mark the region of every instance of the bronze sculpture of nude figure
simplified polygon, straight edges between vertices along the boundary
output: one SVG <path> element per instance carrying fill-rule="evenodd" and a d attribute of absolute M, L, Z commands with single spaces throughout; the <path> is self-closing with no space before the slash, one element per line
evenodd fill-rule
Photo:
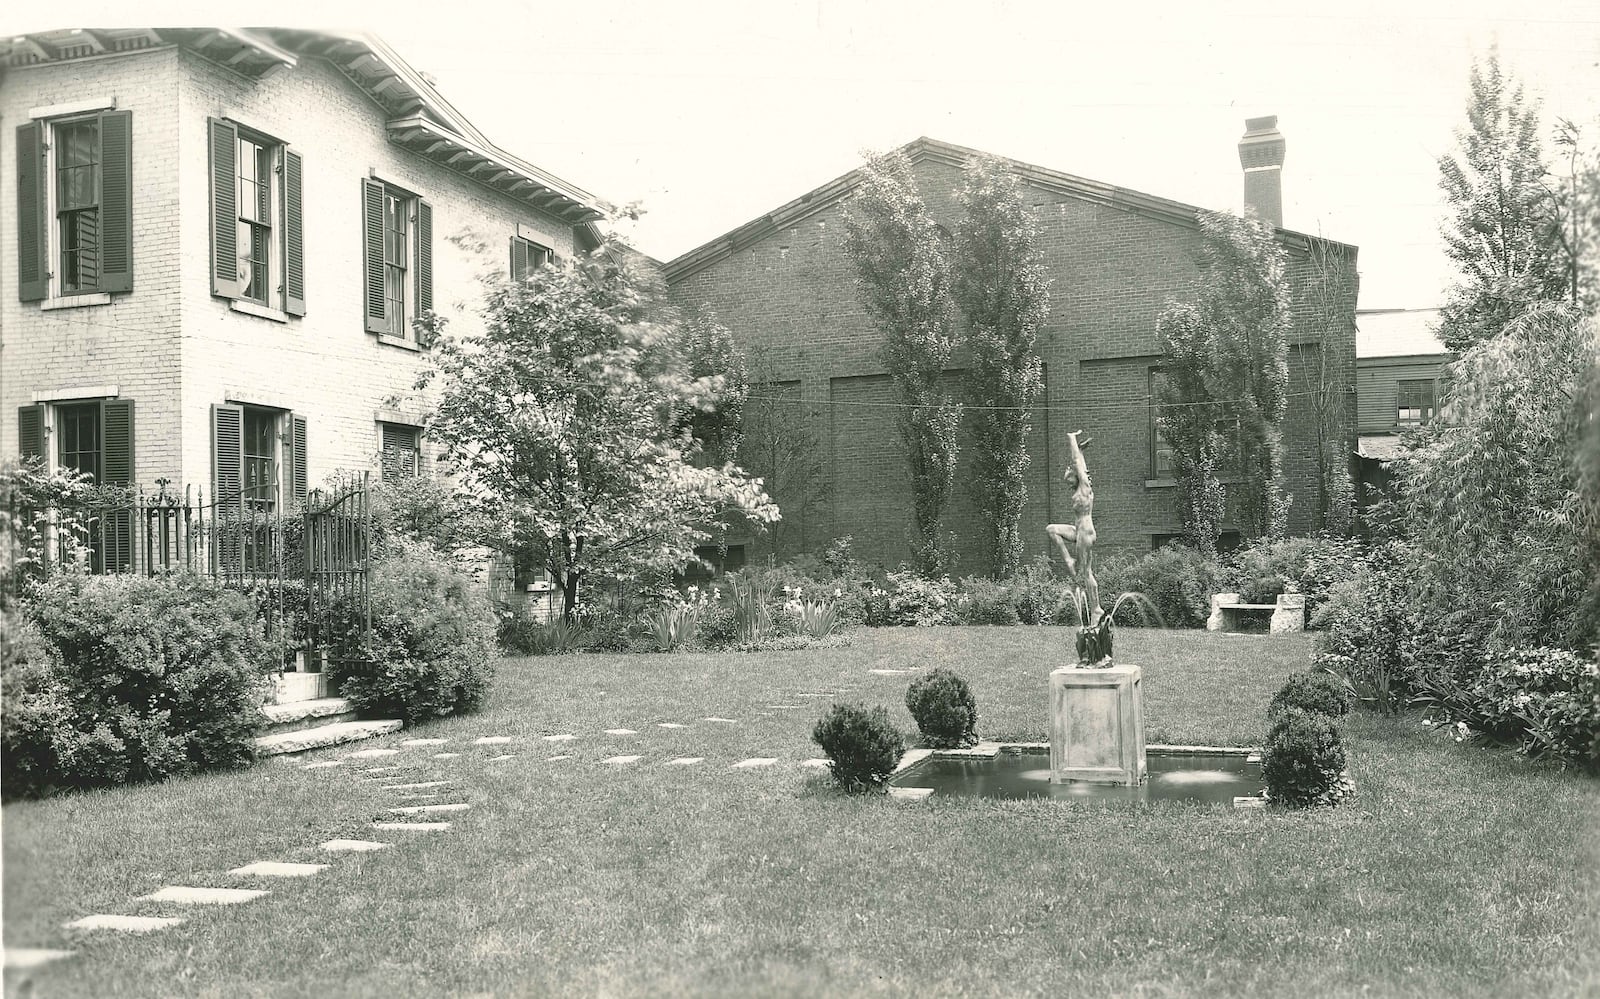
<path fill-rule="evenodd" d="M 1082 448 L 1089 444 L 1090 440 L 1078 441 L 1082 431 L 1069 433 L 1070 463 L 1062 478 L 1071 486 L 1073 524 L 1048 524 L 1046 530 L 1061 552 L 1076 594 L 1082 597 L 1079 608 L 1086 608 L 1087 619 L 1079 622 L 1084 625 L 1098 624 L 1103 612 L 1100 606 L 1098 588 L 1093 569 L 1093 550 L 1097 537 L 1092 517 L 1094 495 Z"/>

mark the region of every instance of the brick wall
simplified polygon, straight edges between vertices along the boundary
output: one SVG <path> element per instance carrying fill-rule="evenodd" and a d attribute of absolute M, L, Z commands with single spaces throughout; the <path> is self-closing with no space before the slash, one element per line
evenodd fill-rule
<path fill-rule="evenodd" d="M 1154 536 L 1178 531 L 1174 486 L 1150 484 L 1149 368 L 1159 360 L 1155 320 L 1171 300 L 1193 296 L 1199 235 L 1193 227 L 1031 186 L 1024 187 L 1034 212 L 1050 279 L 1051 306 L 1038 346 L 1047 368 L 1046 397 L 1033 422 L 1027 503 L 1021 528 L 1029 556 L 1047 550 L 1043 525 L 1070 518 L 1069 497 L 1058 481 L 1066 464 L 1066 433 L 1078 429 L 1094 439 L 1087 456 L 1096 491 L 1096 523 L 1105 547 L 1147 548 Z M 674 302 L 714 310 L 746 349 L 766 355 L 780 377 L 799 379 L 805 399 L 819 409 L 832 494 L 830 510 L 831 535 L 853 534 L 862 556 L 891 565 L 909 557 L 912 497 L 891 409 L 860 404 L 891 401 L 875 335 L 857 297 L 854 273 L 843 250 L 843 202 L 819 197 L 817 207 L 787 216 L 783 226 L 696 268 L 668 265 Z M 1347 320 L 1319 347 L 1313 267 L 1292 249 L 1296 328 L 1292 336 L 1290 392 L 1299 392 L 1316 376 L 1324 349 L 1328 374 L 1342 385 L 1354 384 L 1354 268 L 1331 292 Z M 1292 530 L 1309 531 L 1316 506 L 1315 420 L 1304 398 L 1291 398 L 1285 430 Z M 962 572 L 980 571 L 988 565 L 971 496 L 968 458 L 963 458 L 943 526 L 958 533 Z M 961 182 L 959 167 L 925 157 L 915 163 L 921 191 L 934 217 L 951 229 L 959 215 L 953 194 Z M 1339 434 L 1354 447 L 1353 411 Z M 813 551 L 829 539 L 808 537 Z M 958 350 L 953 367 L 966 363 Z"/>

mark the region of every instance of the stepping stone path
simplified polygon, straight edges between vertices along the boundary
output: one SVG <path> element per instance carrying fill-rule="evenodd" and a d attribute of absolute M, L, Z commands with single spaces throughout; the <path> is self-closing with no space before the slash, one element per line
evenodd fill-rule
<path fill-rule="evenodd" d="M 751 758 L 732 764 L 731 769 L 753 769 L 771 766 L 777 762 L 777 758 Z"/>
<path fill-rule="evenodd" d="M 431 788 L 445 786 L 451 782 L 447 780 L 434 780 L 430 781 L 415 782 L 400 784 L 391 784 L 385 786 L 391 790 L 410 790 Z"/>
<path fill-rule="evenodd" d="M 370 759 L 390 756 L 399 754 L 401 750 L 389 748 L 376 748 L 355 752 L 346 756 L 345 759 Z"/>
<path fill-rule="evenodd" d="M 636 755 L 629 755 L 627 756 L 615 756 L 607 758 L 601 761 L 602 763 L 622 765 L 631 764 L 637 762 L 642 759 L 642 756 Z"/>
<path fill-rule="evenodd" d="M 139 933 L 149 932 L 166 928 L 183 923 L 184 919 L 180 917 L 157 917 L 104 914 L 94 914 L 63 925 L 68 929 L 95 930 L 105 929 Z"/>
<path fill-rule="evenodd" d="M 501 736 L 485 737 L 478 738 L 474 742 L 475 745 L 501 745 L 510 743 L 512 741 L 511 737 Z"/>
<path fill-rule="evenodd" d="M 183 886 L 166 886 L 154 892 L 137 898 L 138 901 L 174 902 L 184 904 L 224 905 L 244 903 L 268 894 L 265 890 Z"/>
<path fill-rule="evenodd" d="M 708 716 L 702 720 L 715 723 L 738 724 L 738 720 L 734 719 L 721 717 Z"/>
<path fill-rule="evenodd" d="M 327 869 L 329 865 L 324 864 L 290 863 L 259 861 L 229 871 L 229 875 L 244 876 L 285 877 L 308 877 Z"/>
<path fill-rule="evenodd" d="M 637 731 L 620 727 L 619 729 L 609 729 L 605 730 L 605 734 L 614 736 L 635 735 L 639 734 Z"/>
<path fill-rule="evenodd" d="M 471 805 L 467 803 L 439 803 L 408 806 L 391 807 L 387 809 L 390 813 L 408 815 L 438 812 L 451 812 L 464 811 L 470 809 Z"/>
<path fill-rule="evenodd" d="M 658 727 L 665 729 L 683 729 L 689 727 L 683 724 L 671 722 L 665 722 L 661 723 L 658 723 Z"/>
<path fill-rule="evenodd" d="M 445 738 L 415 738 L 402 741 L 400 745 L 410 747 L 416 747 L 442 745 L 450 741 Z"/>
<path fill-rule="evenodd" d="M 74 951 L 33 948 L 8 948 L 4 949 L 3 968 L 8 971 L 19 971 L 32 969 L 54 961 L 73 956 Z"/>
<path fill-rule="evenodd" d="M 704 757 L 680 757 L 668 761 L 663 765 L 674 766 L 689 766 L 698 764 L 704 761 Z"/>
<path fill-rule="evenodd" d="M 373 828 L 381 830 L 412 831 L 424 832 L 443 831 L 448 830 L 451 824 L 447 822 L 374 822 Z"/>
<path fill-rule="evenodd" d="M 555 742 L 566 742 L 575 740 L 576 736 L 572 734 L 557 734 L 542 737 L 544 741 Z"/>
<path fill-rule="evenodd" d="M 567 760 L 573 757 L 569 754 L 561 754 L 563 755 L 558 755 L 547 758 L 547 762 L 554 762 Z"/>
<path fill-rule="evenodd" d="M 393 844 L 372 841 L 345 839 L 334 839 L 319 844 L 320 849 L 331 852 L 367 852 L 390 848 Z"/>
<path fill-rule="evenodd" d="M 486 760 L 486 762 L 498 762 L 515 758 L 510 754 L 504 754 L 498 756 L 492 757 Z"/>

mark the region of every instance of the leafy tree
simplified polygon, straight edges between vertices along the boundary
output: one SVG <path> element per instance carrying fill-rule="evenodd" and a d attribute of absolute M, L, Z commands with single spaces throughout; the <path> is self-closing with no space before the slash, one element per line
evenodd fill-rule
<path fill-rule="evenodd" d="M 1157 324 L 1165 352 L 1162 427 L 1177 436 L 1166 438 L 1175 448 L 1184 484 L 1182 513 L 1187 532 L 1199 547 L 1214 545 L 1220 510 L 1214 482 L 1222 441 L 1207 434 L 1206 426 L 1236 428 L 1236 463 L 1244 479 L 1236 508 L 1245 535 L 1279 537 L 1286 531 L 1288 499 L 1283 490 L 1282 430 L 1287 398 L 1287 336 L 1291 321 L 1285 255 L 1268 225 L 1224 213 L 1205 213 L 1199 215 L 1202 277 L 1194 305 L 1170 305 Z"/>
<path fill-rule="evenodd" d="M 1495 336 L 1536 302 L 1568 298 L 1570 269 L 1561 248 L 1562 228 L 1557 201 L 1547 185 L 1548 172 L 1538 136 L 1538 105 L 1508 73 L 1502 71 L 1497 50 L 1492 47 L 1486 60 L 1471 68 L 1467 127 L 1458 132 L 1459 152 L 1440 158 L 1441 187 L 1453 211 L 1442 231 L 1446 252 L 1462 275 L 1442 308 L 1440 335 L 1450 350 L 1462 351 Z"/>
<path fill-rule="evenodd" d="M 695 443 L 677 424 L 686 410 L 713 408 L 725 389 L 720 376 L 693 377 L 679 330 L 646 319 L 646 306 L 624 257 L 602 249 L 586 258 L 539 269 L 524 281 L 489 285 L 482 331 L 456 339 L 443 335 L 441 320 L 431 319 L 423 337 L 435 367 L 420 378 L 419 390 L 439 380 L 439 401 L 431 433 L 473 508 L 491 527 L 486 542 L 507 551 L 537 551 L 562 590 L 564 618 L 573 617 L 583 583 L 596 577 L 628 578 L 649 570 L 673 571 L 693 558 L 694 548 L 711 537 L 708 527 L 733 512 L 760 524 L 774 522 L 779 514 L 758 483 L 732 464 L 700 467 L 690 461 Z"/>
<path fill-rule="evenodd" d="M 1311 408 L 1316 447 L 1317 479 L 1315 528 L 1338 535 L 1348 535 L 1354 525 L 1355 507 L 1354 484 L 1348 464 L 1350 416 L 1348 382 L 1338 377 L 1336 350 L 1347 344 L 1353 364 L 1354 323 L 1353 304 L 1357 280 L 1353 256 L 1341 246 L 1322 240 L 1311 240 L 1310 265 L 1303 303 L 1310 328 L 1320 334 L 1314 345 L 1307 345 L 1296 388 Z"/>
<path fill-rule="evenodd" d="M 918 568 L 926 574 L 941 572 L 948 560 L 948 541 L 940 535 L 940 518 L 953 488 L 960 409 L 951 402 L 943 377 L 953 345 L 950 281 L 942 236 L 919 194 L 910 162 L 896 151 L 870 158 L 862 169 L 862 180 L 845 216 L 845 248 L 856 269 L 860 296 L 872 321 L 884 337 L 883 358 L 899 402 L 897 425 L 912 479 Z"/>
<path fill-rule="evenodd" d="M 742 445 L 739 454 L 741 466 L 760 478 L 768 495 L 778 504 L 783 518 L 769 529 L 772 548 L 780 554 L 794 554 L 808 549 L 810 541 L 808 535 L 824 509 L 831 492 L 822 459 L 821 443 L 815 430 L 815 414 L 806 412 L 796 383 L 780 383 L 768 358 L 758 353 L 748 361 L 749 391 L 743 407 Z"/>
<path fill-rule="evenodd" d="M 743 439 L 744 410 L 750 387 L 745 356 L 734 342 L 731 332 L 709 312 L 697 309 L 683 321 L 680 332 L 687 355 L 690 377 L 701 380 L 720 379 L 720 387 L 707 407 L 692 406 L 680 417 L 679 424 L 698 445 L 703 461 L 718 466 L 736 459 Z"/>
<path fill-rule="evenodd" d="M 1556 235 L 1563 263 L 1569 303 L 1592 316 L 1600 307 L 1600 147 L 1585 141 L 1584 131 L 1570 119 L 1558 119 L 1554 141 L 1558 151 L 1566 158 L 1567 175 L 1546 187 L 1555 203 L 1558 221 Z"/>
<path fill-rule="evenodd" d="M 1023 546 L 1018 524 L 1027 496 L 1025 476 L 1031 461 L 1026 442 L 1031 429 L 1031 411 L 1042 389 L 1042 362 L 1036 351 L 1038 331 L 1048 312 L 1047 280 L 1036 244 L 1037 228 L 1024 203 L 1018 179 L 996 157 L 982 156 L 967 166 L 959 200 L 966 211 L 954 234 L 953 296 L 966 320 L 970 360 L 966 375 L 973 431 L 973 489 L 988 532 L 993 575 L 1006 579 L 1021 567 Z"/>

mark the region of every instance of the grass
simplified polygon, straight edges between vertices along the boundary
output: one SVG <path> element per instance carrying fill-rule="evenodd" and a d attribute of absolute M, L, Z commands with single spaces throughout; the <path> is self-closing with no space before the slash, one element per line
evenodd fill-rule
<path fill-rule="evenodd" d="M 915 805 L 838 794 L 796 762 L 817 755 L 808 731 L 830 699 L 797 697 L 820 688 L 887 707 L 910 729 L 902 698 L 910 676 L 875 676 L 868 669 L 944 663 L 968 678 L 978 699 L 980 734 L 993 739 L 1044 739 L 1045 673 L 1070 656 L 1064 629 L 965 628 L 860 632 L 852 649 L 756 655 L 573 656 L 507 660 L 488 710 L 405 734 L 452 737 L 456 761 L 406 749 L 419 774 L 458 776 L 459 799 L 475 803 L 449 833 L 411 837 L 389 852 L 340 856 L 331 870 L 242 907 L 192 911 L 186 924 L 148 937 L 97 935 L 78 941 L 79 957 L 37 973 L 41 996 L 788 995 L 1594 995 L 1600 976 L 1600 784 L 1501 752 L 1459 747 L 1406 721 L 1357 716 L 1346 727 L 1358 797 L 1338 810 L 1259 814 L 1158 802 L 933 800 Z M 365 827 L 394 796 L 340 768 L 310 771 L 268 763 L 246 772 L 9 806 L 5 810 L 5 940 L 16 947 L 61 945 L 61 923 L 91 912 L 158 912 L 128 900 L 167 883 L 232 884 L 225 870 L 255 859 L 309 860 L 315 843 L 334 836 L 380 838 Z M 1259 744 L 1267 700 L 1285 675 L 1306 665 L 1307 639 L 1120 631 L 1118 659 L 1142 664 L 1150 741 Z M 781 758 L 770 770 L 730 771 L 727 764 L 750 755 Z M 458 745 L 482 734 L 518 736 L 511 748 Z M 594 761 L 619 753 L 643 753 L 641 764 L 613 770 Z M 555 731 L 582 736 L 564 750 L 536 740 Z M 708 758 L 698 769 L 655 765 L 678 755 Z M 707 714 L 743 719 L 738 727 L 699 721 Z"/>

